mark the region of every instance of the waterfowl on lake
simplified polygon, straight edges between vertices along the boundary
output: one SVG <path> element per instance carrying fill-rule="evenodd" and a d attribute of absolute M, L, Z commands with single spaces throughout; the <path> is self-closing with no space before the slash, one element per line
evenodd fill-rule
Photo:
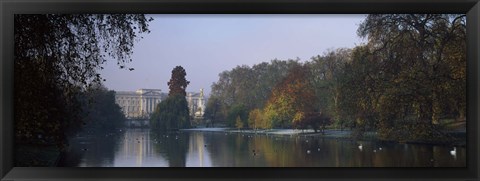
<path fill-rule="evenodd" d="M 450 150 L 450 154 L 453 156 L 456 156 L 456 147 L 453 147 L 455 148 L 451 151 Z"/>
<path fill-rule="evenodd" d="M 358 147 L 358 148 L 361 152 L 363 148 L 363 145 L 361 143 Z"/>

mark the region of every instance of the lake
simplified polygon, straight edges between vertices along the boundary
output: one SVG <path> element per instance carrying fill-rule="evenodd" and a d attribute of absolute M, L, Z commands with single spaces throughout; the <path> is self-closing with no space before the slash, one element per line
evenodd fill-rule
<path fill-rule="evenodd" d="M 166 134 L 159 134 L 147 128 L 126 128 L 114 134 L 90 135 L 86 134 L 77 136 L 70 141 L 70 146 L 60 161 L 59 166 L 74 167 L 466 167 L 466 149 L 462 147 L 456 147 L 455 155 L 452 153 L 453 147 L 418 144 L 405 144 L 375 141 L 355 141 L 344 139 L 327 138 L 302 136 L 269 135 L 238 133 L 182 131 Z"/>

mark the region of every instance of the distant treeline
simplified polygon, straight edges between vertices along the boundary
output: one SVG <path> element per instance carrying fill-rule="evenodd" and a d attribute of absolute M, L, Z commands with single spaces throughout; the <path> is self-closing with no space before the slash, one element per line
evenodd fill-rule
<path fill-rule="evenodd" d="M 429 14 L 381 14 L 377 15 L 369 15 L 360 25 L 357 31 L 359 36 L 366 39 L 366 43 L 350 49 L 342 48 L 328 51 L 303 62 L 299 60 L 274 60 L 250 66 L 242 65 L 219 74 L 219 80 L 212 85 L 212 92 L 207 104 L 206 117 L 214 122 L 224 122 L 231 127 L 268 128 L 293 128 L 318 127 L 319 125 L 332 123 L 332 127 L 342 129 L 347 128 L 354 129 L 358 137 L 366 130 L 376 130 L 382 139 L 407 140 L 423 139 L 421 140 L 443 139 L 445 128 L 442 123 L 446 120 L 464 120 L 466 112 L 466 36 L 465 15 Z"/>

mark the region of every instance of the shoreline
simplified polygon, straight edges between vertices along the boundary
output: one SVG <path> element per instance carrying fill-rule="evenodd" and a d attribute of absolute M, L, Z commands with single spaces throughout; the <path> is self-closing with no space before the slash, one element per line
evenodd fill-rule
<path fill-rule="evenodd" d="M 329 129 L 324 131 L 324 133 L 320 132 L 315 133 L 313 129 L 307 129 L 303 130 L 295 129 L 279 129 L 257 130 L 248 129 L 240 130 L 232 128 L 192 128 L 190 129 L 182 129 L 179 131 L 187 131 L 206 132 L 229 133 L 255 134 L 271 136 L 283 136 L 281 137 L 287 136 L 292 137 L 296 136 L 303 137 L 312 137 L 325 138 L 340 139 L 355 140 L 351 135 L 352 131 L 348 130 L 337 130 Z M 363 138 L 359 138 L 356 140 L 369 141 L 381 141 L 376 138 L 376 132 L 365 132 Z"/>
<path fill-rule="evenodd" d="M 372 141 L 377 141 L 390 142 L 412 144 L 419 144 L 436 145 L 451 146 L 455 146 L 466 147 L 466 141 L 454 141 L 450 142 L 444 141 L 431 142 L 421 141 L 408 141 L 386 140 L 382 140 L 377 137 L 376 132 L 365 132 L 362 138 L 352 138 L 351 133 L 353 132 L 350 130 L 342 130 L 328 129 L 323 132 L 325 133 L 319 132 L 315 133 L 313 130 L 283 129 L 256 130 L 248 129 L 240 130 L 232 128 L 192 128 L 188 129 L 180 129 L 180 131 L 205 132 L 230 133 L 256 134 L 271 136 L 288 136 L 292 137 L 295 136 L 316 137 L 320 138 L 343 139 L 351 140 Z M 453 133 L 458 133 L 456 132 L 450 132 Z M 466 133 L 460 132 L 464 134 Z"/>
<path fill-rule="evenodd" d="M 232 128 L 193 128 L 189 129 L 180 129 L 180 131 L 191 131 L 208 132 L 212 132 L 235 133 L 256 134 L 271 135 L 294 136 L 313 136 L 334 137 L 351 138 L 350 133 L 351 135 L 351 131 L 347 130 L 327 130 L 326 129 L 324 133 L 319 132 L 315 133 L 314 130 L 308 129 L 304 130 L 294 129 L 278 129 L 258 130 L 246 129 L 240 130 Z M 375 134 L 377 133 L 371 132 L 366 132 L 371 134 Z"/>

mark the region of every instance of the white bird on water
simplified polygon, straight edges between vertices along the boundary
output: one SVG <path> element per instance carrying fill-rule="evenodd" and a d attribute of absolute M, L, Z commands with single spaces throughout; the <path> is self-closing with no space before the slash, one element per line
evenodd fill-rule
<path fill-rule="evenodd" d="M 456 147 L 453 147 L 455 148 L 451 151 L 450 150 L 450 154 L 453 156 L 456 156 Z"/>
<path fill-rule="evenodd" d="M 363 145 L 361 143 L 358 147 L 361 152 L 363 148 Z"/>

